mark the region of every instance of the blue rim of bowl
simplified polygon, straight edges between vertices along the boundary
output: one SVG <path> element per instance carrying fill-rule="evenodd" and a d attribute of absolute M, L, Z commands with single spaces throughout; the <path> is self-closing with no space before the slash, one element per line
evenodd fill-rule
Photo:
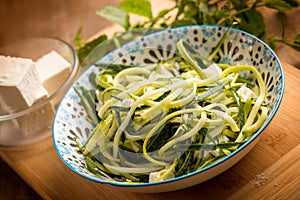
<path fill-rule="evenodd" d="M 105 181 L 101 180 L 96 177 L 93 177 L 80 172 L 75 169 L 63 158 L 57 145 L 55 142 L 55 134 L 54 127 L 56 119 L 56 114 L 54 119 L 52 131 L 52 136 L 54 143 L 55 148 L 61 160 L 75 173 L 92 181 L 119 187 L 148 187 L 152 186 L 165 184 L 185 179 L 204 172 L 230 159 L 239 153 L 244 149 L 257 138 L 260 136 L 263 131 L 269 124 L 275 115 L 282 101 L 285 85 L 285 81 L 283 69 L 281 63 L 279 59 L 273 50 L 264 42 L 255 36 L 241 30 L 236 29 L 231 27 L 230 31 L 244 34 L 250 37 L 264 45 L 274 56 L 279 66 L 280 72 L 282 75 L 281 83 L 282 81 L 282 86 L 280 95 L 272 111 L 267 119 L 260 129 L 248 140 L 237 149 L 227 156 L 203 168 L 187 174 L 177 177 L 170 179 L 157 182 L 145 183 L 144 182 L 140 183 L 132 183 L 112 181 Z M 172 31 L 175 31 L 183 29 L 194 28 L 213 28 L 215 29 L 220 28 L 225 29 L 229 28 L 224 26 L 206 25 L 194 25 L 190 26 L 184 26 L 171 29 Z M 160 34 L 169 30 L 169 29 L 164 29 L 166 30 L 159 31 L 146 36 L 143 38 L 152 37 L 156 35 L 156 34 Z M 121 49 L 134 43 L 137 40 L 134 40 L 122 46 Z M 69 92 L 69 90 L 76 84 L 76 80 L 68 90 L 65 95 Z M 105 55 L 104 57 L 108 56 L 113 53 L 117 50 L 113 50 L 113 51 Z M 82 78 L 85 74 L 84 72 L 77 80 Z M 99 59 L 100 61 L 103 57 Z M 60 108 L 60 103 L 58 109 Z"/>

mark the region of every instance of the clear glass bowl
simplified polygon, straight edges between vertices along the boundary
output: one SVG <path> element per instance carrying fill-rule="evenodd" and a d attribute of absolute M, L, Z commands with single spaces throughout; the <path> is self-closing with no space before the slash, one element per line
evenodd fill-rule
<path fill-rule="evenodd" d="M 26 109 L 18 111 L 14 113 L 5 113 L 0 107 L 0 149 L 14 149 L 12 150 L 31 148 L 43 140 L 51 136 L 51 126 L 54 118 L 54 114 L 59 103 L 64 94 L 75 79 L 78 71 L 78 58 L 75 49 L 69 44 L 61 39 L 40 37 L 41 38 L 29 38 L 18 41 L 10 45 L 0 48 L 0 55 L 26 58 L 30 58 L 34 61 L 40 57 L 52 51 L 56 51 L 69 62 L 71 66 L 71 70 L 69 70 L 69 74 L 65 74 L 65 80 L 56 89 L 56 91 L 51 93 L 47 98 L 32 106 Z M 21 123 L 25 124 L 24 127 L 30 127 L 25 134 L 21 127 Z"/>

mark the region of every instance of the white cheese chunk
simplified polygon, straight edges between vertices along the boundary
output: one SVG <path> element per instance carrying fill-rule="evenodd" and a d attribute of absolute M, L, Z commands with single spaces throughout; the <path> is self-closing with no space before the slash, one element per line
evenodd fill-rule
<path fill-rule="evenodd" d="M 215 81 L 219 79 L 222 73 L 222 69 L 217 65 L 214 63 L 212 64 L 208 67 L 207 68 L 202 70 L 203 74 L 204 73 L 207 84 L 208 83 Z"/>
<path fill-rule="evenodd" d="M 244 86 L 241 86 L 237 92 L 241 98 L 242 101 L 246 101 L 249 98 L 253 98 L 253 99 L 257 98 L 257 95 L 250 89 L 243 85 Z"/>
<path fill-rule="evenodd" d="M 4 113 L 9 114 L 17 112 L 28 108 L 35 104 L 40 102 L 48 97 L 48 92 L 42 85 L 39 75 L 36 69 L 35 63 L 30 59 L 20 58 L 5 56 L 0 56 L 0 105 L 1 109 Z M 42 129 L 51 125 L 55 112 L 53 104 L 51 102 L 46 104 L 40 108 L 20 117 L 14 119 L 14 122 L 21 131 L 22 135 L 29 135 L 37 132 Z"/>
<path fill-rule="evenodd" d="M 214 157 L 218 157 L 224 154 L 221 149 L 214 149 L 216 150 L 212 150 L 211 153 Z"/>
<path fill-rule="evenodd" d="M 208 68 L 202 70 L 203 72 L 210 81 L 213 81 L 219 79 L 222 73 L 222 69 L 217 65 L 215 63 L 211 64 Z"/>
<path fill-rule="evenodd" d="M 61 55 L 54 51 L 49 52 L 51 53 L 46 54 L 37 60 L 36 63 L 37 70 L 44 87 L 46 88 L 50 95 L 54 93 L 65 81 L 70 73 L 71 67 L 70 63 L 64 59 Z"/>
<path fill-rule="evenodd" d="M 25 109 L 31 106 L 38 101 L 47 97 L 48 93 L 41 84 L 38 73 L 35 67 L 35 63 L 30 59 L 12 57 L 0 56 L 0 105 L 5 112 L 11 113 Z"/>

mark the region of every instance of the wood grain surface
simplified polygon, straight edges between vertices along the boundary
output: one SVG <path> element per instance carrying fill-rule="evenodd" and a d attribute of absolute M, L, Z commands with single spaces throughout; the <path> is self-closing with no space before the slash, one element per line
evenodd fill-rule
<path fill-rule="evenodd" d="M 190 188 L 178 191 L 159 194 L 151 194 L 131 193 L 124 191 L 120 191 L 118 188 L 93 182 L 82 177 L 76 174 L 66 167 L 57 155 L 50 137 L 38 146 L 30 150 L 18 151 L 0 151 L 1 157 L 31 186 L 45 199 L 80 199 L 84 198 L 89 199 L 169 199 L 175 200 L 180 199 L 289 199 L 300 199 L 300 138 L 300 108 L 299 104 L 300 100 L 300 70 L 288 64 L 283 63 L 283 67 L 285 75 L 285 91 L 282 103 L 276 115 L 264 132 L 261 139 L 251 152 L 237 164 L 220 175 L 210 180 Z"/>
<path fill-rule="evenodd" d="M 178 191 L 159 194 L 151 194 L 131 193 L 124 191 L 120 191 L 118 188 L 93 182 L 86 179 L 76 174 L 66 167 L 55 152 L 50 132 L 48 138 L 33 149 L 21 151 L 0 150 L 0 157 L 18 174 L 44 199 L 101 199 L 105 200 L 120 199 L 170 199 L 174 200 L 181 199 L 255 199 L 286 199 L 293 200 L 300 199 L 300 104 L 300 70 L 286 63 L 288 62 L 298 66 L 300 58 L 299 53 L 286 48 L 279 48 L 279 58 L 283 61 L 283 67 L 285 75 L 285 91 L 282 103 L 276 115 L 264 132 L 258 144 L 239 162 L 231 168 L 220 175 L 214 178 L 193 187 Z M 169 7 L 169 1 L 153 1 L 155 10 L 159 10 L 164 7 Z M 100 31 L 111 34 L 120 29 L 120 27 L 112 26 Z M 292 29 L 287 30 L 295 31 L 299 31 L 299 26 L 294 26 L 294 16 L 290 22 Z M 278 27 L 271 20 L 267 22 L 267 27 Z M 267 19 L 271 19 L 275 15 L 270 15 Z M 299 16 L 299 12 L 293 14 Z"/>

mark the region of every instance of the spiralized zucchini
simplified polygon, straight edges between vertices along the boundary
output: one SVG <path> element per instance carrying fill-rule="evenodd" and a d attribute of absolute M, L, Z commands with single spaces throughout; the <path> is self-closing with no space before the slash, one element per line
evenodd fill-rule
<path fill-rule="evenodd" d="M 106 177 L 109 181 L 130 182 L 151 182 L 160 181 L 183 175 L 205 167 L 228 155 L 237 149 L 246 141 L 262 126 L 268 115 L 268 108 L 264 104 L 266 93 L 266 87 L 260 73 L 252 66 L 245 65 L 231 66 L 224 64 L 215 64 L 208 59 L 202 59 L 185 40 L 180 40 L 177 44 L 179 55 L 156 64 L 141 66 L 112 65 L 96 74 L 92 74 L 92 79 L 96 87 L 95 91 L 89 91 L 83 88 L 75 88 L 75 89 L 88 113 L 87 119 L 95 125 L 95 129 L 89 136 L 84 145 L 76 138 L 79 149 L 86 159 L 87 168 L 92 172 Z M 251 71 L 257 81 L 258 85 L 244 77 L 241 77 L 241 71 Z"/>

